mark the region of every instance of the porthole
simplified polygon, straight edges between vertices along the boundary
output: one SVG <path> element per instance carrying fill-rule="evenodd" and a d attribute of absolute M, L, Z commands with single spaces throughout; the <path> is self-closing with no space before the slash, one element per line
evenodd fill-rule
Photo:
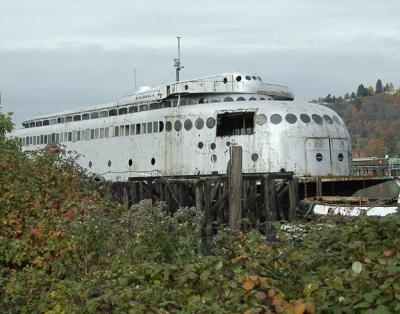
<path fill-rule="evenodd" d="M 340 124 L 340 121 L 338 117 L 337 116 L 333 116 L 333 120 L 338 124 Z"/>
<path fill-rule="evenodd" d="M 233 102 L 234 101 L 232 97 L 227 97 L 223 99 L 223 102 Z"/>
<path fill-rule="evenodd" d="M 155 160 L 154 156 L 151 160 L 151 165 L 154 165 L 155 164 Z"/>
<path fill-rule="evenodd" d="M 212 128 L 215 126 L 215 119 L 211 117 L 209 117 L 206 122 L 207 127 L 211 129 Z"/>
<path fill-rule="evenodd" d="M 253 81 L 254 80 L 257 80 L 257 77 L 256 76 L 252 76 Z"/>
<path fill-rule="evenodd" d="M 329 124 L 332 124 L 333 122 L 332 118 L 330 116 L 326 115 L 323 116 L 323 117 L 325 121 Z"/>
<path fill-rule="evenodd" d="M 198 144 L 198 148 L 201 149 L 205 146 L 204 145 L 203 142 L 199 142 Z"/>
<path fill-rule="evenodd" d="M 245 80 L 251 80 L 251 77 L 247 75 L 245 78 L 247 79 Z"/>
<path fill-rule="evenodd" d="M 285 118 L 288 123 L 293 124 L 297 122 L 297 118 L 296 115 L 292 114 L 288 113 L 290 114 L 287 114 Z"/>
<path fill-rule="evenodd" d="M 342 153 L 339 153 L 338 155 L 338 159 L 339 161 L 343 161 L 344 157 Z"/>
<path fill-rule="evenodd" d="M 270 122 L 274 124 L 278 124 L 282 121 L 282 117 L 278 114 L 273 114 L 270 118 Z"/>
<path fill-rule="evenodd" d="M 217 156 L 216 155 L 212 155 L 211 157 L 211 161 L 214 162 L 218 161 L 217 160 Z"/>
<path fill-rule="evenodd" d="M 225 85 L 228 81 L 226 77 L 225 78 L 224 76 L 223 82 Z"/>
<path fill-rule="evenodd" d="M 204 120 L 201 118 L 197 118 L 195 122 L 195 127 L 200 130 L 201 129 L 203 128 L 204 124 Z"/>
<path fill-rule="evenodd" d="M 130 166 L 132 166 L 133 162 L 132 159 L 129 159 L 128 164 Z"/>
<path fill-rule="evenodd" d="M 251 158 L 254 162 L 258 160 L 259 156 L 257 153 L 253 153 L 251 157 Z"/>
<path fill-rule="evenodd" d="M 257 99 L 254 97 L 250 97 L 249 100 L 251 101 L 255 101 Z"/>
<path fill-rule="evenodd" d="M 321 153 L 317 153 L 316 155 L 316 159 L 318 162 L 322 161 L 323 157 Z"/>
<path fill-rule="evenodd" d="M 238 101 L 244 101 L 247 100 L 243 97 L 239 97 L 235 100 Z"/>
<path fill-rule="evenodd" d="M 89 161 L 89 165 L 88 163 L 89 168 L 91 168 L 93 164 L 92 161 Z"/>
<path fill-rule="evenodd" d="M 236 81 L 240 82 L 242 78 L 241 76 L 237 76 L 236 79 Z"/>
<path fill-rule="evenodd" d="M 108 167 L 111 167 L 112 163 L 110 159 L 108 162 Z"/>
<path fill-rule="evenodd" d="M 261 114 L 257 115 L 256 119 L 256 123 L 259 125 L 262 125 L 266 123 L 267 122 L 267 118 L 265 114 Z"/>
<path fill-rule="evenodd" d="M 172 130 L 172 123 L 169 121 L 167 121 L 165 125 L 166 131 L 169 132 Z"/>
<path fill-rule="evenodd" d="M 303 121 L 305 123 L 310 123 L 311 119 L 309 116 L 310 115 L 305 114 L 301 114 L 300 117 L 301 121 Z"/>
<path fill-rule="evenodd" d="M 318 114 L 313 114 L 312 117 L 313 121 L 316 123 L 321 125 L 323 122 L 323 121 L 321 117 L 322 116 L 316 115 Z"/>
<path fill-rule="evenodd" d="M 262 78 L 259 76 L 257 77 L 259 81 L 262 81 Z"/>
<path fill-rule="evenodd" d="M 188 85 L 186 85 L 184 86 L 185 90 L 188 90 Z"/>
<path fill-rule="evenodd" d="M 214 149 L 215 151 L 216 145 L 215 143 L 211 143 L 210 147 L 213 151 Z"/>
<path fill-rule="evenodd" d="M 230 140 L 229 142 L 228 140 L 226 143 L 226 146 L 228 146 L 228 148 L 231 144 Z"/>
<path fill-rule="evenodd" d="M 159 121 L 159 132 L 162 132 L 164 129 L 164 123 L 161 121 Z"/>
<path fill-rule="evenodd" d="M 175 130 L 179 132 L 182 128 L 182 124 L 180 120 L 176 120 L 178 121 L 175 121 L 174 126 Z"/>
<path fill-rule="evenodd" d="M 190 119 L 186 119 L 184 123 L 184 127 L 188 132 L 192 127 L 193 125 L 191 120 Z"/>

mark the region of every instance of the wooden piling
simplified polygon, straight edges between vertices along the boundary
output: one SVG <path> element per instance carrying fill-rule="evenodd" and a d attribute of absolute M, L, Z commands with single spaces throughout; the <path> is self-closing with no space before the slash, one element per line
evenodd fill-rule
<path fill-rule="evenodd" d="M 242 199 L 242 191 L 243 187 L 242 172 L 242 146 L 231 146 L 230 149 L 229 177 L 229 226 L 231 230 L 235 231 L 239 231 L 241 223 Z"/>

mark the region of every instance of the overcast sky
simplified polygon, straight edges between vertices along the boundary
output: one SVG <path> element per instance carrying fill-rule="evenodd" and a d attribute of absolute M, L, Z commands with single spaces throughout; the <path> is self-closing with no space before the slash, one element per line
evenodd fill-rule
<path fill-rule="evenodd" d="M 354 91 L 360 83 L 374 86 L 379 77 L 383 82 L 392 81 L 397 88 L 400 84 L 400 0 L 371 1 L 359 0 L 239 0 L 112 0 L 72 0 L 66 1 L 44 0 L 0 0 L 0 91 L 2 95 L 4 110 L 14 112 L 14 120 L 18 125 L 23 118 L 112 101 L 134 91 L 133 67 L 136 66 L 138 85 L 156 85 L 174 80 L 173 59 L 176 55 L 176 35 L 182 36 L 183 79 L 237 70 L 246 71 L 259 75 L 267 82 L 287 85 L 292 87 L 298 100 L 307 100 L 329 94 L 342 95 L 347 91 Z"/>

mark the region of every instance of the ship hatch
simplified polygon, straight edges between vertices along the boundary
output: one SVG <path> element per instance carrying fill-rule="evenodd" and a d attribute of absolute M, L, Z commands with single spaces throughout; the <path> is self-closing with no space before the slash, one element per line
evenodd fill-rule
<path fill-rule="evenodd" d="M 218 114 L 217 119 L 217 136 L 221 137 L 225 136 L 244 135 L 252 135 L 254 132 L 254 122 L 255 112 L 232 112 L 228 113 L 224 113 Z"/>

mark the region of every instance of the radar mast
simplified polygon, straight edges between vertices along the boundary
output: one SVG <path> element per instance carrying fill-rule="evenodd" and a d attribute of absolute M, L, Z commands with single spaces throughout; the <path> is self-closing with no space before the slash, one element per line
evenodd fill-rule
<path fill-rule="evenodd" d="M 184 68 L 185 67 L 181 65 L 180 50 L 180 41 L 181 37 L 179 36 L 177 36 L 178 44 L 178 58 L 175 58 L 174 61 L 174 67 L 176 67 L 176 81 L 179 81 L 180 79 L 180 75 L 179 77 L 180 71 L 180 70 Z"/>

